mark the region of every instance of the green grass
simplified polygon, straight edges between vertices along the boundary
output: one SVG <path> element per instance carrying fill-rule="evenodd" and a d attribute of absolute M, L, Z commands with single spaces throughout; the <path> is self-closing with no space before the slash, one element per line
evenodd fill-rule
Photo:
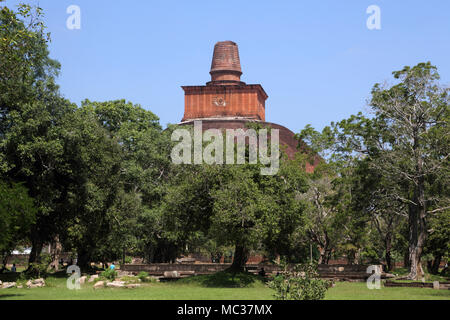
<path fill-rule="evenodd" d="M 425 276 L 424 274 L 425 282 L 431 283 L 435 281 L 444 282 L 448 282 L 450 281 L 449 277 L 445 276 L 431 274 L 426 271 L 425 272 Z M 408 275 L 409 271 L 405 268 L 397 268 L 391 272 L 398 277 L 404 276 Z M 415 281 L 403 280 L 397 280 L 403 282 L 407 281 L 409 282 L 413 282 Z"/>
<path fill-rule="evenodd" d="M 66 288 L 66 278 L 60 275 L 47 278 L 47 286 L 43 288 L 27 289 L 8 289 L 0 290 L 0 300 L 268 300 L 273 299 L 273 291 L 264 284 L 259 277 L 247 274 L 238 274 L 234 276 L 226 273 L 218 273 L 213 275 L 192 277 L 173 282 L 157 283 L 142 283 L 140 288 L 132 289 L 119 288 L 115 289 L 109 288 L 93 290 L 92 283 L 83 285 L 81 290 L 70 290 Z M 368 290 L 365 283 L 338 282 L 335 287 L 328 290 L 326 299 L 343 300 L 347 299 L 388 300 L 405 299 L 418 300 L 450 299 L 450 290 L 436 290 L 425 288 L 383 288 L 379 290 Z M 0 275 L 2 281 L 12 279 L 5 279 L 8 275 Z"/>
<path fill-rule="evenodd" d="M 208 288 L 265 288 L 265 285 L 259 276 L 254 275 L 250 273 L 238 273 L 234 274 L 227 272 L 220 272 L 210 275 L 204 275 L 188 277 L 180 280 L 175 283 L 179 284 L 190 285 L 195 285 Z"/>
<path fill-rule="evenodd" d="M 89 283 L 83 286 L 81 290 L 68 290 L 66 287 L 66 279 L 51 277 L 47 279 L 47 287 L 31 289 L 10 289 L 0 290 L 0 300 L 4 299 L 17 300 L 78 300 L 123 300 L 121 299 L 132 300 L 142 299 L 149 300 L 256 300 L 263 300 L 272 299 L 272 293 L 270 289 L 265 287 L 261 281 L 259 284 L 255 283 L 247 287 L 238 288 L 234 287 L 203 287 L 201 283 L 196 281 L 179 282 L 153 283 L 141 283 L 141 288 L 131 289 L 120 288 L 114 289 L 110 288 L 98 289 L 93 289 L 93 285 Z"/>
<path fill-rule="evenodd" d="M 377 289 L 369 290 L 364 282 L 358 282 L 354 283 L 350 282 L 338 282 L 335 287 L 328 290 L 326 295 L 326 299 L 331 300 L 450 300 L 450 290 L 436 290 L 429 288 L 417 288 L 395 287 L 381 287 L 381 289 Z"/>

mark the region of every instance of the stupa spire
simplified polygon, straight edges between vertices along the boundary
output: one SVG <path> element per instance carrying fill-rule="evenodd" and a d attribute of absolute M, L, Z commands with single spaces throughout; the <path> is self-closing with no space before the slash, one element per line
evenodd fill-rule
<path fill-rule="evenodd" d="M 239 55 L 238 47 L 236 43 L 231 41 L 225 41 L 221 42 L 218 42 L 215 44 L 213 56 L 210 73 L 211 75 L 211 80 L 210 84 L 225 84 L 240 83 L 240 78 L 242 74 Z"/>

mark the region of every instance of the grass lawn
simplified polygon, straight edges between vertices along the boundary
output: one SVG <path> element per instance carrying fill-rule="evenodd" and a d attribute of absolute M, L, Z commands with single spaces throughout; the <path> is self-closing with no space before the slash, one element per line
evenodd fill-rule
<path fill-rule="evenodd" d="M 380 289 L 369 290 L 364 282 L 338 282 L 334 288 L 330 288 L 327 292 L 326 297 L 327 300 L 450 300 L 450 290 L 436 290 L 429 288 L 383 287 Z"/>
<path fill-rule="evenodd" d="M 132 289 L 116 288 L 118 289 L 108 288 L 94 290 L 91 283 L 84 284 L 81 290 L 70 290 L 66 288 L 66 279 L 62 277 L 47 277 L 47 286 L 43 288 L 27 289 L 0 289 L 0 300 L 97 300 L 109 299 L 114 300 L 132 300 L 136 299 L 143 300 L 268 300 L 273 299 L 272 290 L 256 277 L 247 275 L 240 275 L 233 279 L 228 275 L 220 273 L 215 275 L 193 277 L 174 282 L 158 283 L 143 283 L 141 288 Z M 375 299 L 386 300 L 404 299 L 421 300 L 432 300 L 443 299 L 450 300 L 450 290 L 436 290 L 424 288 L 383 288 L 379 290 L 368 290 L 365 283 L 338 282 L 335 287 L 328 290 L 326 299 L 342 300 L 349 299 L 364 299 L 371 300 Z M 3 277 L 3 281 L 7 280 Z"/>

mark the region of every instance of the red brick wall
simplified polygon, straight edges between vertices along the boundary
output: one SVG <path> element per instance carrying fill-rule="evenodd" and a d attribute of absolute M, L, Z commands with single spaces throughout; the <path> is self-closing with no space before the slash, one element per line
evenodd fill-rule
<path fill-rule="evenodd" d="M 206 118 L 229 117 L 245 117 L 265 121 L 265 101 L 268 97 L 260 85 L 210 85 L 208 86 L 186 86 L 182 87 L 185 92 L 185 113 L 182 121 L 191 119 Z"/>
<path fill-rule="evenodd" d="M 264 126 L 268 126 L 274 129 L 278 129 L 279 131 L 280 146 L 284 145 L 286 148 L 286 152 L 289 158 L 294 158 L 294 155 L 299 151 L 297 148 L 298 142 L 295 138 L 293 132 L 285 127 L 277 124 L 266 122 L 257 122 Z M 202 128 L 204 131 L 210 129 L 237 129 L 241 128 L 244 129 L 246 128 L 246 124 L 250 122 L 246 120 L 211 120 L 207 119 L 202 121 Z M 307 162 L 306 167 L 306 172 L 313 172 L 315 165 L 316 167 L 320 160 L 317 156 L 312 163 Z M 182 125 L 193 125 L 193 122 L 187 122 Z M 303 148 L 302 152 L 308 152 Z"/>

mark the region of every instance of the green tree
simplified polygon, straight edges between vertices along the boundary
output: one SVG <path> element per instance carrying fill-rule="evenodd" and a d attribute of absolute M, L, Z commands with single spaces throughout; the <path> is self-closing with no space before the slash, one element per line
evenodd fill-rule
<path fill-rule="evenodd" d="M 105 262 L 122 258 L 127 252 L 138 253 L 148 238 L 152 238 L 154 234 L 145 234 L 145 226 L 158 227 L 156 221 L 149 219 L 153 213 L 158 212 L 165 177 L 168 173 L 169 162 L 168 151 L 170 144 L 166 142 L 167 134 L 163 132 L 155 115 L 139 106 L 121 100 L 104 102 L 91 102 L 86 100 L 78 110 L 70 116 L 65 124 L 64 144 L 67 151 L 67 158 L 73 167 L 73 185 L 70 192 L 72 198 L 67 207 L 72 218 L 66 227 L 65 246 L 74 249 L 78 254 L 79 265 L 84 268 L 88 268 L 90 262 Z"/>
<path fill-rule="evenodd" d="M 370 102 L 374 117 L 368 118 L 361 113 L 332 126 L 328 131 L 334 135 L 333 147 L 336 155 L 344 159 L 359 157 L 368 157 L 371 168 L 383 177 L 381 182 L 392 182 L 388 191 L 396 203 L 401 202 L 407 209 L 409 232 L 408 262 L 410 270 L 409 279 L 418 279 L 422 273 L 420 262 L 427 235 L 427 222 L 430 216 L 448 209 L 449 198 L 445 181 L 449 180 L 449 135 L 448 130 L 449 110 L 449 89 L 438 84 L 439 76 L 435 67 L 428 62 L 405 68 L 392 74 L 398 83 L 391 86 L 374 85 Z"/>
<path fill-rule="evenodd" d="M 439 268 L 442 261 L 448 263 L 450 255 L 450 209 L 445 211 L 439 212 L 432 216 L 429 221 L 429 235 L 427 239 L 424 251 L 425 256 L 430 257 L 427 261 L 428 271 L 433 274 L 437 274 L 439 272 Z"/>
<path fill-rule="evenodd" d="M 297 195 L 306 190 L 305 174 L 300 165 L 291 161 L 282 161 L 278 174 L 273 176 L 261 176 L 259 165 L 178 165 L 176 169 L 166 196 L 163 201 L 164 225 L 167 237 L 182 247 L 190 243 L 196 243 L 195 239 L 202 238 L 210 239 L 223 246 L 234 246 L 235 250 L 233 262 L 231 269 L 235 271 L 242 270 L 248 260 L 251 250 L 261 249 L 273 256 L 277 253 L 284 253 L 290 251 L 285 247 L 289 242 L 291 236 L 303 223 L 303 207 Z"/>
<path fill-rule="evenodd" d="M 2 272 L 6 267 L 6 262 L 11 253 L 16 247 L 20 243 L 27 240 L 27 238 L 30 226 L 34 223 L 36 211 L 33 201 L 28 195 L 28 190 L 20 184 L 10 184 L 0 181 L 0 228 L 2 231 L 0 234 L 0 255 L 2 258 L 3 265 Z"/>
<path fill-rule="evenodd" d="M 50 39 L 50 34 L 45 34 L 45 26 L 42 19 L 43 15 L 41 8 L 19 3 L 17 12 L 3 5 L 0 6 L 0 108 L 1 121 L 0 133 L 7 129 L 8 125 L 7 116 L 10 111 L 20 109 L 23 103 L 29 103 L 35 100 L 37 93 L 47 86 L 52 86 L 54 77 L 58 72 L 60 66 L 58 62 L 49 58 L 49 54 L 47 46 Z"/>
<path fill-rule="evenodd" d="M 399 71 L 394 72 L 394 78 L 399 80 L 398 84 L 388 88 L 384 88 L 377 84 L 372 91 L 371 105 L 383 126 L 383 130 L 386 135 L 385 145 L 381 146 L 376 149 L 380 154 L 376 166 L 389 179 L 400 178 L 411 186 L 407 195 L 397 194 L 398 198 L 408 205 L 409 233 L 409 249 L 410 279 L 417 279 L 422 273 L 420 261 L 427 235 L 427 223 L 430 216 L 440 211 L 448 209 L 448 194 L 443 196 L 432 192 L 429 186 L 434 176 L 439 176 L 449 178 L 449 128 L 448 124 L 449 116 L 449 89 L 441 87 L 438 82 L 439 76 L 435 67 L 428 63 L 421 63 L 413 67 L 406 67 Z"/>
<path fill-rule="evenodd" d="M 44 33 L 45 27 L 42 18 L 42 9 L 20 4 L 16 12 L 2 5 L 0 13 L 0 133 L 0 170 L 7 181 L 22 182 L 34 200 L 37 211 L 36 220 L 30 229 L 29 235 L 32 245 L 29 263 L 38 262 L 43 243 L 53 241 L 60 218 L 59 208 L 63 202 L 66 177 L 63 160 L 64 147 L 60 139 L 61 124 L 66 114 L 72 112 L 75 107 L 60 96 L 55 80 L 60 65 L 49 57 L 48 47 L 49 35 Z"/>

